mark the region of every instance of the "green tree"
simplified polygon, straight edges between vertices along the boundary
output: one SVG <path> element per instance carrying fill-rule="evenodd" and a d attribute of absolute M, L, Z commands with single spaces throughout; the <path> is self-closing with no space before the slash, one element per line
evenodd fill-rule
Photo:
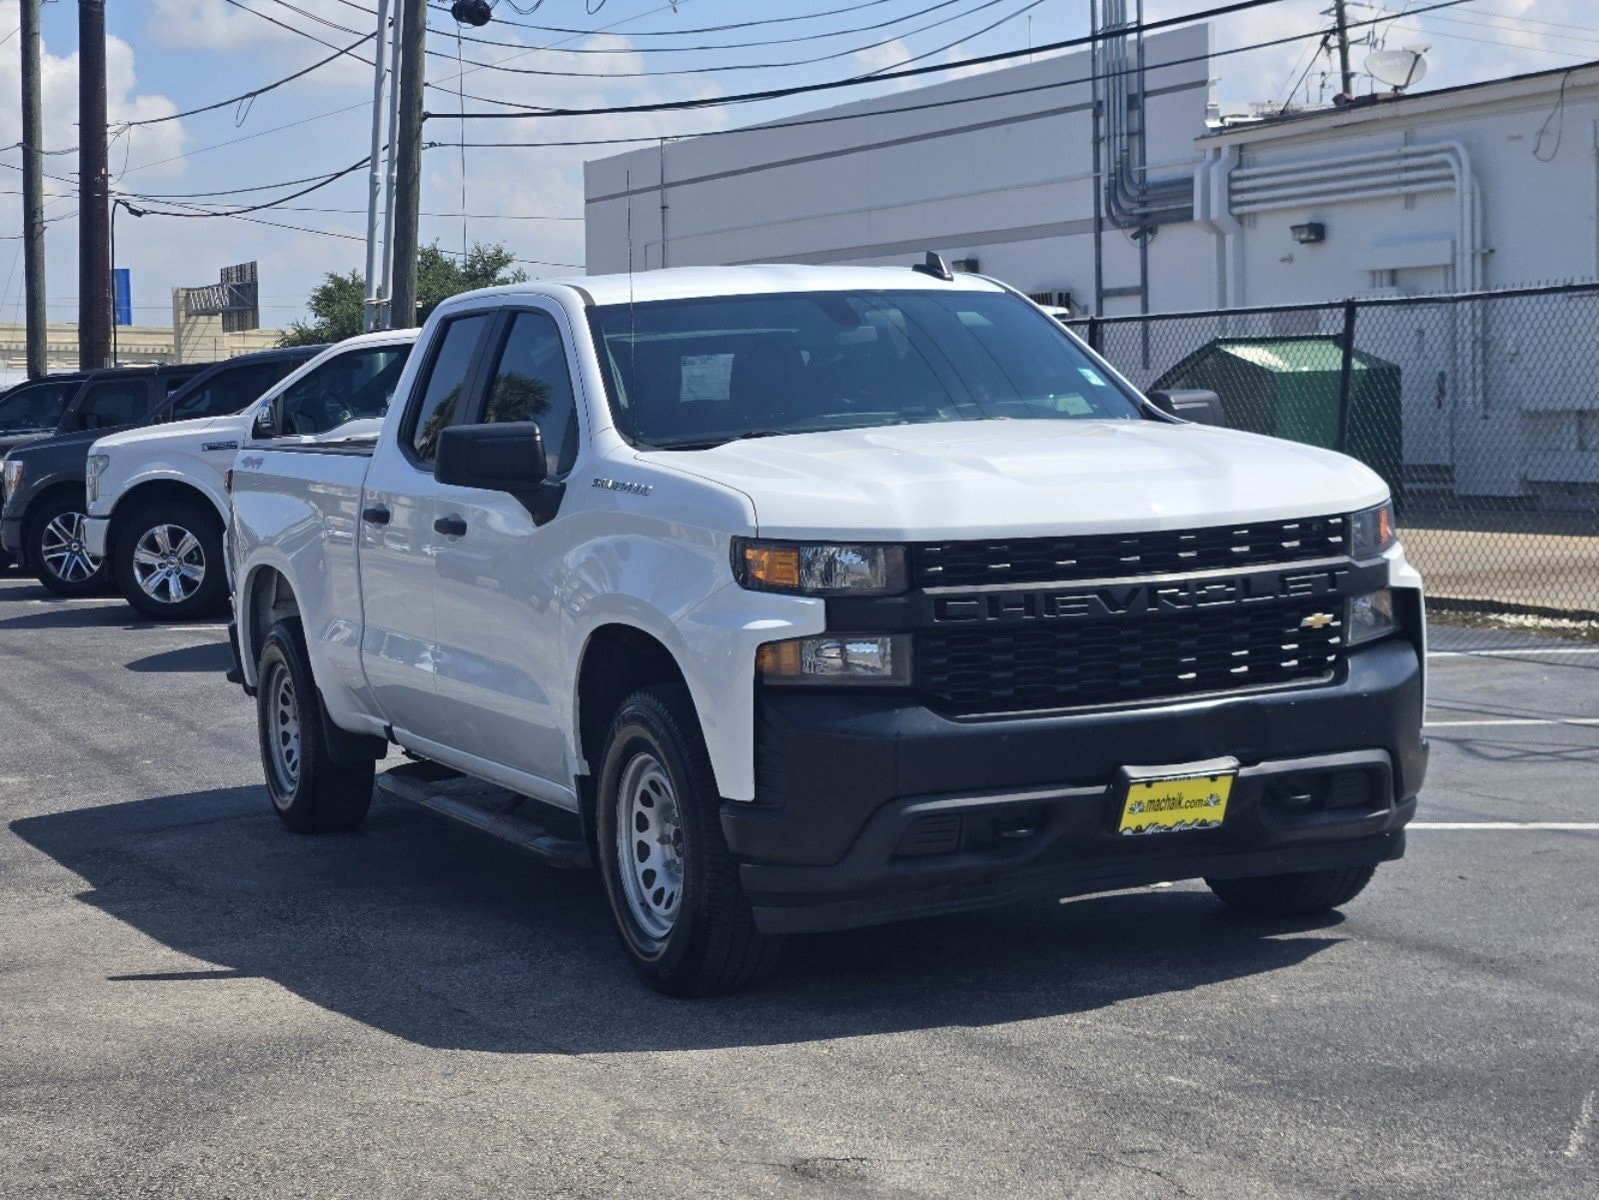
<path fill-rule="evenodd" d="M 417 269 L 418 310 L 415 323 L 420 325 L 444 299 L 468 290 L 526 281 L 526 272 L 511 268 L 513 253 L 502 244 L 474 243 L 464 260 L 447 254 L 434 243 L 419 250 Z M 346 273 L 328 272 L 307 298 L 311 321 L 294 321 L 280 338 L 281 346 L 308 345 L 339 341 L 362 332 L 363 320 L 364 284 L 360 271 L 353 269 Z"/>

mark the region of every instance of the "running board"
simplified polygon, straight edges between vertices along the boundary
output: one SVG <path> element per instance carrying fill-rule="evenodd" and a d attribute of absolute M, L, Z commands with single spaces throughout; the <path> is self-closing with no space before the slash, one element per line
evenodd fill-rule
<path fill-rule="evenodd" d="M 450 771 L 431 762 L 419 761 L 392 768 L 376 776 L 376 787 L 383 793 L 463 823 L 539 857 L 551 866 L 562 868 L 592 868 L 593 860 L 586 841 L 565 839 L 551 833 L 538 818 L 548 809 L 539 802 L 505 788 Z"/>

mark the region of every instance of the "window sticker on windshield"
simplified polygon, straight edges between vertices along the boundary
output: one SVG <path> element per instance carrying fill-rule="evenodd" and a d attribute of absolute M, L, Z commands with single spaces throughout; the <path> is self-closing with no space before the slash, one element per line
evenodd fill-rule
<path fill-rule="evenodd" d="M 1089 367 L 1079 367 L 1078 371 L 1087 382 L 1093 386 L 1102 388 L 1110 386 L 1107 383 L 1096 371 Z"/>
<path fill-rule="evenodd" d="M 1053 403 L 1057 411 L 1074 416 L 1080 416 L 1090 414 L 1093 410 L 1091 403 L 1079 393 L 1052 396 Z"/>

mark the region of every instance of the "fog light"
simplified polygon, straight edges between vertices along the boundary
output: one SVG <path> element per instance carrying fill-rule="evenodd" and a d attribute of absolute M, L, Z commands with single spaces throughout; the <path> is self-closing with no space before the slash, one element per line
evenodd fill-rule
<path fill-rule="evenodd" d="M 765 683 L 787 684 L 908 686 L 910 679 L 910 643 L 907 635 L 849 635 L 837 634 L 794 639 L 762 645 L 757 652 L 757 671 Z"/>
<path fill-rule="evenodd" d="M 1346 626 L 1347 645 L 1351 647 L 1379 639 L 1393 632 L 1396 628 L 1391 590 L 1387 588 L 1351 598 Z"/>

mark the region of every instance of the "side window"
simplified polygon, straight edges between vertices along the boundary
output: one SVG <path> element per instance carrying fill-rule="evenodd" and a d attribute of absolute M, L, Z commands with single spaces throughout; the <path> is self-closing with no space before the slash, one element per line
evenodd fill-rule
<path fill-rule="evenodd" d="M 290 360 L 276 360 L 271 362 L 251 364 L 218 372 L 177 396 L 166 415 L 171 420 L 228 415 L 242 410 L 269 388 L 295 364 Z"/>
<path fill-rule="evenodd" d="M 409 441 L 415 456 L 424 463 L 432 463 L 440 434 L 456 420 L 471 371 L 475 349 L 492 315 L 484 313 L 458 318 L 446 324 L 433 357 L 419 404 L 408 416 L 404 437 Z"/>
<path fill-rule="evenodd" d="M 170 397 L 181 388 L 199 375 L 197 371 L 171 373 L 164 377 L 164 397 Z"/>
<path fill-rule="evenodd" d="M 150 389 L 145 377 L 105 381 L 88 385 L 77 408 L 81 429 L 87 430 L 115 428 L 136 423 L 146 416 Z"/>
<path fill-rule="evenodd" d="M 534 311 L 518 312 L 511 323 L 498 361 L 482 419 L 484 423 L 534 421 L 539 425 L 550 474 L 557 475 L 569 470 L 576 453 L 576 418 L 574 398 L 563 342 L 554 320 L 545 313 Z"/>
<path fill-rule="evenodd" d="M 54 428 L 59 421 L 66 403 L 82 383 L 75 381 L 48 381 L 21 385 L 0 399 L 0 432 Z"/>
<path fill-rule="evenodd" d="M 408 354 L 408 346 L 390 346 L 348 351 L 326 361 L 286 388 L 279 403 L 286 434 L 317 435 L 353 419 L 381 417 L 386 413 Z"/>

